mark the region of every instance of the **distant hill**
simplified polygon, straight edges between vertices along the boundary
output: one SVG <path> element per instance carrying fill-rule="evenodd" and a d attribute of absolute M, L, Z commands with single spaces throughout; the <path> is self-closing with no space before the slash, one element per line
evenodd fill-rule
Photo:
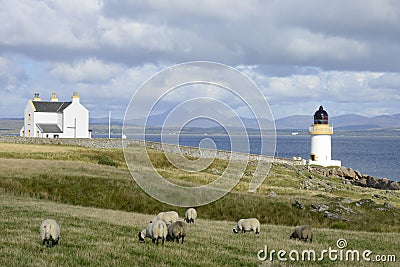
<path fill-rule="evenodd" d="M 400 129 L 400 112 L 399 114 L 389 115 L 383 115 L 372 117 L 367 117 L 355 114 L 349 114 L 332 117 L 329 118 L 331 125 L 337 130 L 365 130 L 388 129 Z M 294 115 L 288 117 L 282 118 L 275 121 L 276 127 L 278 129 L 307 129 L 313 122 L 312 116 L 300 115 Z"/>
<path fill-rule="evenodd" d="M 89 120 L 89 124 L 92 125 L 108 125 L 109 121 L 109 118 L 107 117 L 103 117 L 101 118 L 90 118 Z M 111 118 L 111 124 L 114 125 L 122 126 L 123 124 L 123 119 L 119 119 Z"/>
<path fill-rule="evenodd" d="M 380 130 L 400 129 L 400 113 L 392 115 L 383 115 L 372 117 L 368 117 L 355 114 L 347 114 L 334 117 L 330 117 L 330 124 L 337 130 L 349 131 Z M 281 130 L 306 130 L 312 124 L 313 120 L 312 116 L 306 115 L 294 115 L 275 120 L 276 129 Z M 23 124 L 23 118 L 0 118 L 0 134 L 18 134 Z M 168 116 L 168 112 L 163 112 L 165 113 L 150 116 L 147 121 L 147 125 L 153 127 L 162 127 L 163 123 Z M 215 122 L 203 119 L 191 124 L 189 128 L 215 128 L 216 126 Z M 90 126 L 101 125 L 101 126 L 108 125 L 108 117 L 102 117 L 100 118 L 90 118 Z M 257 129 L 257 120 L 250 118 L 241 118 L 246 128 L 252 128 Z M 144 124 L 146 120 L 142 118 L 140 119 L 135 119 L 125 122 L 126 125 L 139 126 Z M 112 126 L 123 126 L 123 119 L 112 118 L 111 122 Z M 234 119 L 228 119 L 227 122 L 230 125 L 224 125 L 231 128 L 240 127 Z M 181 125 L 171 125 L 173 128 Z"/>
<path fill-rule="evenodd" d="M 311 125 L 312 121 L 312 116 L 302 115 L 293 115 L 291 116 L 275 120 L 275 124 L 277 129 L 306 129 Z"/>
<path fill-rule="evenodd" d="M 366 130 L 389 129 L 400 129 L 400 113 L 392 115 L 383 115 L 372 117 L 368 117 L 355 114 L 347 114 L 334 117 L 330 117 L 330 124 L 337 130 Z M 285 129 L 303 130 L 308 128 L 313 122 L 313 117 L 308 115 L 294 115 L 275 120 L 276 129 L 284 130 Z M 147 126 L 157 127 L 161 127 L 167 117 L 168 113 L 166 112 L 158 115 L 150 116 L 147 121 Z M 203 120 L 191 125 L 192 127 L 203 128 L 215 127 L 215 124 Z M 257 121 L 252 118 L 241 118 L 244 124 L 248 128 L 257 128 Z M 134 119 L 126 123 L 130 125 L 142 125 L 145 123 L 145 119 Z M 241 127 L 231 118 L 226 126 L 235 127 Z M 108 124 L 108 119 L 106 123 Z"/>

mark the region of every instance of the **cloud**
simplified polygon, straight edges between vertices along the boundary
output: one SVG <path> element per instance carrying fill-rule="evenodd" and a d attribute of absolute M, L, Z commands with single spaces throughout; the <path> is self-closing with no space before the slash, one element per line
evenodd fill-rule
<path fill-rule="evenodd" d="M 0 96 L 15 99 L 19 97 L 23 103 L 37 90 L 46 95 L 56 90 L 60 98 L 70 98 L 72 90 L 78 90 L 84 103 L 89 106 L 94 116 L 100 116 L 109 109 L 118 109 L 121 114 L 135 91 L 147 78 L 165 67 L 186 61 L 205 60 L 221 62 L 238 68 L 256 82 L 270 102 L 277 117 L 314 112 L 315 106 L 325 103 L 341 110 L 331 112 L 350 112 L 373 116 L 377 111 L 398 113 L 399 99 L 400 53 L 400 2 L 386 0 L 346 1 L 342 0 L 327 2 L 308 0 L 299 2 L 287 1 L 213 1 L 207 0 L 198 2 L 177 0 L 169 1 L 104 1 L 96 0 L 80 1 L 42 0 L 36 1 L 23 0 L 19 1 L 2 1 L 0 13 Z M 11 114 L 19 114 L 23 107 L 14 107 L 5 111 Z M 183 99 L 190 95 L 189 91 L 171 100 Z"/>
<path fill-rule="evenodd" d="M 290 55 L 302 61 L 310 60 L 317 61 L 321 58 L 338 61 L 345 61 L 353 59 L 364 58 L 368 56 L 369 52 L 369 48 L 366 42 L 358 41 L 352 39 L 333 36 L 328 36 L 318 33 L 313 33 L 307 30 L 301 29 L 293 29 L 288 35 L 287 40 L 288 40 L 286 49 L 289 54 Z"/>
<path fill-rule="evenodd" d="M 398 3 L 389 0 L 377 1 L 368 1 L 360 0 L 350 1 L 340 0 L 327 2 L 317 1 L 308 1 L 296 2 L 282 1 L 277 5 L 280 9 L 279 21 L 287 27 L 291 27 L 295 26 L 325 35 L 340 36 L 357 40 L 378 40 L 376 39 L 399 40 L 395 33 L 400 33 L 398 25 L 400 21 L 399 11 L 400 12 Z"/>
<path fill-rule="evenodd" d="M 317 65 L 326 69 L 399 71 L 400 65 L 399 61 L 386 62 L 387 57 L 400 56 L 399 3 L 390 1 L 370 1 L 354 2 L 336 1 L 328 4 L 315 1 L 296 3 L 284 1 L 274 2 L 249 1 L 204 1 L 200 2 L 172 1 L 167 3 L 160 1 L 87 1 L 83 4 L 75 0 L 71 1 L 4 1 L 0 15 L 0 48 L 10 51 L 24 54 L 30 57 L 56 61 L 62 59 L 71 61 L 80 60 L 83 55 L 89 55 L 105 61 L 113 61 L 124 64 L 142 64 L 150 60 L 154 62 L 178 62 L 196 60 L 213 60 L 235 65 L 243 64 L 250 65 L 282 64 L 287 65 Z"/>
<path fill-rule="evenodd" d="M 94 40 L 95 35 L 91 29 L 91 21 L 94 14 L 88 10 L 91 5 L 81 5 L 77 8 L 77 1 L 68 1 L 68 3 L 63 1 L 31 1 L 23 0 L 21 1 L 2 1 L 2 11 L 0 11 L 0 22 L 2 26 L 0 29 L 0 44 L 5 47 L 14 48 L 18 48 L 29 53 L 29 46 L 37 46 L 42 53 L 49 49 L 75 49 L 94 48 L 96 44 Z M 96 11 L 95 7 L 94 9 L 90 11 Z"/>
<path fill-rule="evenodd" d="M 400 90 L 400 73 L 383 73 L 378 77 L 370 80 L 368 84 L 371 88 L 382 89 L 389 89 Z"/>
<path fill-rule="evenodd" d="M 2 57 L 0 57 L 0 91 L 10 92 L 14 92 L 20 88 L 28 79 L 28 75 L 23 70 L 12 61 L 6 58 Z"/>
<path fill-rule="evenodd" d="M 325 103 L 333 103 L 331 109 L 333 114 L 354 113 L 366 115 L 378 115 L 377 110 L 385 110 L 385 114 L 398 113 L 398 109 L 396 105 L 400 99 L 400 95 L 392 90 L 385 89 L 387 86 L 398 88 L 400 74 L 383 74 L 379 72 L 362 72 L 325 71 L 321 69 L 305 67 L 305 69 L 298 67 L 291 74 L 283 75 L 269 75 L 265 73 L 263 66 L 239 66 L 239 69 L 255 82 L 261 89 L 268 100 L 274 112 L 278 118 L 283 116 L 280 114 L 307 114 L 314 111 L 315 107 Z"/>
<path fill-rule="evenodd" d="M 149 23 L 138 22 L 126 19 L 109 19 L 100 17 L 97 25 L 101 40 L 105 44 L 116 48 L 137 47 L 152 51 L 171 51 L 174 47 L 174 41 L 170 33 L 170 29 L 164 26 L 159 26 L 148 24 Z"/>
<path fill-rule="evenodd" d="M 114 77 L 124 69 L 119 64 L 106 64 L 102 61 L 95 58 L 87 58 L 71 65 L 63 63 L 56 63 L 50 71 L 50 73 L 58 79 L 63 82 L 70 83 L 77 83 L 81 82 L 86 83 L 98 83 L 106 81 Z"/>

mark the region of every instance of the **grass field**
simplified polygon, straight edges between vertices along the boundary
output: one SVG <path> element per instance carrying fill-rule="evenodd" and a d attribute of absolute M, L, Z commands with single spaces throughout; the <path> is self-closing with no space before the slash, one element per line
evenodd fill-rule
<path fill-rule="evenodd" d="M 374 233 L 325 229 L 314 229 L 315 240 L 312 244 L 288 239 L 293 227 L 270 225 L 262 225 L 260 235 L 256 236 L 252 233 L 234 235 L 231 230 L 235 226 L 234 222 L 198 219 L 195 224 L 188 227 L 188 232 L 184 245 L 167 242 L 164 246 L 152 244 L 149 239 L 144 243 L 138 243 L 137 234 L 153 216 L 137 213 L 93 208 L 63 204 L 26 197 L 19 197 L 11 196 L 1 193 L 0 198 L 1 207 L 0 230 L 1 234 L 0 239 L 0 266 L 163 266 L 256 266 L 261 263 L 269 265 L 269 261 L 262 262 L 257 259 L 257 253 L 267 245 L 270 250 L 294 250 L 301 251 L 311 249 L 316 251 L 317 255 L 323 250 L 331 247 L 337 250 L 336 241 L 340 238 L 344 238 L 349 243 L 347 249 L 356 249 L 360 251 L 371 250 L 374 255 L 391 255 L 398 252 L 395 248 L 399 248 L 400 233 Z M 48 217 L 57 219 L 62 228 L 59 245 L 53 248 L 42 247 L 38 232 L 41 220 Z M 313 262 L 303 261 L 290 263 L 306 266 L 314 263 L 323 266 L 333 266 L 339 262 L 331 262 L 327 256 L 323 262 Z M 355 262 L 348 262 L 342 261 L 339 266 L 354 266 Z M 366 266 L 374 266 L 361 260 L 357 265 Z"/>
<path fill-rule="evenodd" d="M 317 253 L 330 247 L 336 249 L 336 242 L 340 237 L 348 241 L 347 249 L 372 250 L 372 256 L 397 254 L 400 247 L 400 198 L 397 192 L 363 188 L 343 184 L 338 180 L 315 176 L 312 180 L 314 184 L 329 183 L 333 189 L 328 191 L 322 187 L 311 190 L 302 189 L 302 183 L 308 179 L 306 169 L 274 164 L 269 176 L 256 194 L 247 193 L 246 181 L 253 170 L 249 165 L 246 174 L 232 192 L 216 202 L 198 208 L 199 220 L 188 228 L 189 232 L 184 244 L 168 243 L 158 247 L 147 240 L 144 244 L 138 242 L 137 234 L 155 214 L 161 211 L 174 209 L 183 217 L 185 209 L 162 204 L 146 195 L 134 182 L 126 167 L 122 150 L 92 149 L 81 147 L 0 143 L 0 249 L 0 266 L 83 266 L 243 266 L 272 265 L 276 266 L 309 265 L 336 266 L 339 262 L 331 262 L 327 256 L 323 262 L 262 262 L 257 259 L 257 252 L 267 245 L 270 250 L 295 250 L 314 249 Z M 191 176 L 174 168 L 159 151 L 150 151 L 151 158 L 158 171 L 168 178 L 182 183 L 201 184 L 214 179 L 227 163 L 218 159 L 200 175 Z M 40 222 L 46 218 L 54 218 L 61 224 L 62 235 L 59 245 L 53 248 L 42 248 L 39 236 Z M 255 216 L 263 223 L 260 236 L 249 233 L 235 236 L 232 232 L 236 219 Z M 312 244 L 289 240 L 293 225 L 312 224 L 315 238 Z M 324 217 L 323 213 L 314 212 L 309 208 L 316 203 L 328 204 L 331 212 L 339 212 L 341 206 L 345 206 L 354 212 L 340 212 L 348 221 L 336 221 Z M 359 199 L 372 199 L 376 204 L 355 205 Z M 295 199 L 302 202 L 306 209 L 298 209 L 292 206 Z M 368 263 L 361 261 L 356 266 L 375 266 L 376 262 Z M 342 262 L 339 266 L 354 266 L 355 262 Z M 267 196 L 272 190 L 276 193 L 276 197 Z M 391 207 L 384 209 L 384 202 L 390 203 Z M 397 266 L 394 262 L 381 266 Z"/>

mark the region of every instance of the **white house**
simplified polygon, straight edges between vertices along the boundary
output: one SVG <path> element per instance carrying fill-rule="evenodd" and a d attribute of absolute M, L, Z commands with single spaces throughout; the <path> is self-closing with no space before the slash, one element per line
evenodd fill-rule
<path fill-rule="evenodd" d="M 91 138 L 91 132 L 89 129 L 89 112 L 80 102 L 79 94 L 75 91 L 72 97 L 72 101 L 68 102 L 60 102 L 54 92 L 49 102 L 40 100 L 39 93 L 35 93 L 34 98 L 29 101 L 25 109 L 24 116 L 24 125 L 20 131 L 20 136 L 27 137 L 58 138 Z"/>

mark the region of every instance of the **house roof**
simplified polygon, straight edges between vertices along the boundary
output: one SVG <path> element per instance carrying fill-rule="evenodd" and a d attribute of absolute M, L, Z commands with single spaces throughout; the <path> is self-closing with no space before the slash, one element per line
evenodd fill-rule
<path fill-rule="evenodd" d="M 40 129 L 42 133 L 62 133 L 62 131 L 57 124 L 47 123 L 39 123 L 35 125 Z"/>
<path fill-rule="evenodd" d="M 41 101 L 32 101 L 33 104 L 36 112 L 54 112 L 59 113 L 61 112 L 73 102 L 59 102 Z"/>

